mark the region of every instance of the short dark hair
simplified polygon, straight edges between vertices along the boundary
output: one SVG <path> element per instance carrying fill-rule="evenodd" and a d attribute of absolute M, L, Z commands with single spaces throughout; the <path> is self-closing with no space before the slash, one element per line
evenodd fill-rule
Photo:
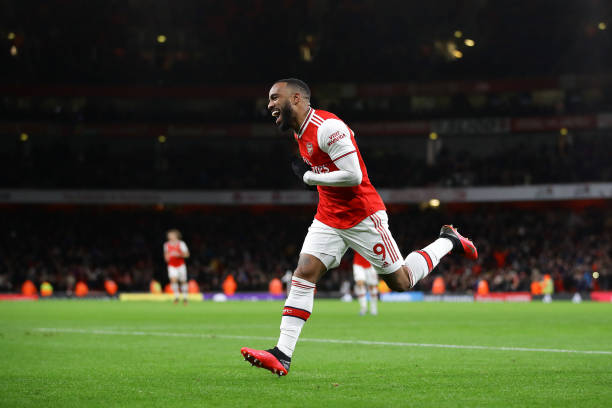
<path fill-rule="evenodd" d="M 284 79 L 281 79 L 276 81 L 275 83 L 279 83 L 283 82 L 295 88 L 299 89 L 302 94 L 305 98 L 310 99 L 311 93 L 309 86 L 303 81 L 299 79 L 295 78 L 288 78 Z"/>

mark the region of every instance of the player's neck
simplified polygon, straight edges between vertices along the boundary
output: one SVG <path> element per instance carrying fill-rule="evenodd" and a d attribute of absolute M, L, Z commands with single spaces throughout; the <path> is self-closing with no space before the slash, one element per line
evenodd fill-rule
<path fill-rule="evenodd" d="M 307 105 L 306 109 L 305 109 L 301 111 L 296 114 L 295 119 L 296 119 L 293 127 L 295 132 L 298 133 L 302 127 L 310 112 L 313 108 Z"/>

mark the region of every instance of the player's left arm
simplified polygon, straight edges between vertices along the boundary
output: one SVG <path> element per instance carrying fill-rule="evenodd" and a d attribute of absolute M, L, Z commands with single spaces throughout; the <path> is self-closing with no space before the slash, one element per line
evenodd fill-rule
<path fill-rule="evenodd" d="M 182 241 L 180 242 L 181 256 L 184 258 L 189 258 L 190 255 L 189 250 L 186 244 Z"/>
<path fill-rule="evenodd" d="M 335 119 L 328 119 L 320 127 L 318 133 L 318 141 L 320 149 L 328 154 L 336 166 L 339 170 L 327 173 L 317 174 L 311 171 L 307 171 L 303 177 L 304 182 L 309 185 L 335 186 L 342 187 L 356 186 L 361 184 L 363 175 L 360 167 L 356 149 L 351 140 L 351 133 L 347 126 L 339 120 Z"/>

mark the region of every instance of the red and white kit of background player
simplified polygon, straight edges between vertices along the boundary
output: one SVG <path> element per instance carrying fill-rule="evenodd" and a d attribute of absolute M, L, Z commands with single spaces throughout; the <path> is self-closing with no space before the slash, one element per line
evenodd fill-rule
<path fill-rule="evenodd" d="M 184 241 L 181 240 L 181 235 L 179 231 L 175 229 L 167 231 L 167 237 L 168 241 L 164 243 L 164 257 L 168 266 L 168 274 L 172 290 L 174 294 L 174 302 L 178 304 L 179 298 L 179 293 L 183 293 L 183 303 L 187 303 L 188 290 L 187 277 L 187 272 L 185 262 L 185 258 L 189 258 L 189 251 L 187 246 Z M 179 282 L 180 284 L 180 292 L 179 291 Z"/>
<path fill-rule="evenodd" d="M 282 315 L 279 340 L 275 348 L 267 350 L 258 350 L 244 347 L 240 350 L 246 360 L 259 367 L 265 368 L 278 375 L 287 375 L 292 355 L 302 328 L 312 312 L 316 282 L 322 277 L 327 270 L 338 266 L 343 255 L 349 247 L 363 255 L 392 290 L 407 291 L 430 272 L 451 250 L 472 259 L 477 259 L 477 252 L 472 242 L 462 236 L 451 226 L 443 226 L 438 239 L 420 251 L 415 251 L 403 258 L 389 229 L 385 205 L 368 178 L 368 174 L 351 129 L 332 113 L 310 107 L 310 88 L 303 82 L 296 79 L 284 79 L 276 82 L 270 90 L 268 108 L 282 130 L 292 129 L 302 158 L 292 163 L 293 171 L 308 186 L 317 186 L 319 201 L 317 212 L 305 239 Z"/>

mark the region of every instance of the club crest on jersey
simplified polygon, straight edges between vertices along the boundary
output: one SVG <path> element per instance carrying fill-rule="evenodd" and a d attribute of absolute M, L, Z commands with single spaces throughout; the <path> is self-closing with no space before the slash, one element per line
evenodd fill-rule
<path fill-rule="evenodd" d="M 311 156 L 313 152 L 313 147 L 312 143 L 306 143 L 306 148 L 309 156 Z"/>

